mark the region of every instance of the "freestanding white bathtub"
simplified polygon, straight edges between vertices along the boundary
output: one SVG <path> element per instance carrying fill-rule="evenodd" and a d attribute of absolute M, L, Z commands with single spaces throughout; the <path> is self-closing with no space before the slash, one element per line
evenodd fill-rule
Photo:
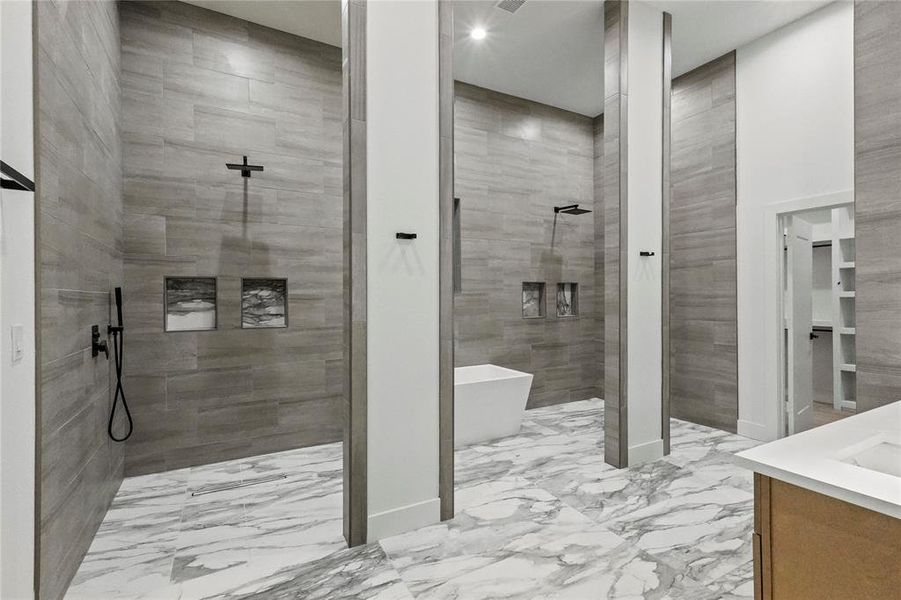
<path fill-rule="evenodd" d="M 455 446 L 460 447 L 471 444 L 513 435 L 519 432 L 532 381 L 533 375 L 489 364 L 455 368 L 454 373 L 455 402 L 454 433 Z"/>

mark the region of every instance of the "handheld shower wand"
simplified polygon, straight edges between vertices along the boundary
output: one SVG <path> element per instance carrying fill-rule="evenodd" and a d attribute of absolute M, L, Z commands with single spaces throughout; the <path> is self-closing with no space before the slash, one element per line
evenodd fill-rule
<path fill-rule="evenodd" d="M 134 426 L 133 421 L 124 393 L 122 381 L 124 346 L 124 329 L 122 311 L 122 287 L 116 287 L 114 291 L 117 312 L 118 326 L 108 326 L 108 331 L 113 337 L 113 346 L 117 383 L 108 423 L 108 434 L 111 439 L 117 442 L 123 442 L 131 436 Z M 127 431 L 123 437 L 117 437 L 113 432 L 113 425 L 117 404 L 120 400 L 127 419 Z"/>

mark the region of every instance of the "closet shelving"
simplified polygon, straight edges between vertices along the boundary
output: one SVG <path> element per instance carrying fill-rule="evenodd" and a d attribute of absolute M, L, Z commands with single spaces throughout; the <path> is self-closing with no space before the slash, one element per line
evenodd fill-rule
<path fill-rule="evenodd" d="M 833 403 L 835 409 L 856 410 L 856 362 L 855 339 L 856 330 L 855 315 L 856 289 L 856 250 L 854 232 L 853 207 L 844 207 L 832 209 L 832 292 L 833 352 Z"/>

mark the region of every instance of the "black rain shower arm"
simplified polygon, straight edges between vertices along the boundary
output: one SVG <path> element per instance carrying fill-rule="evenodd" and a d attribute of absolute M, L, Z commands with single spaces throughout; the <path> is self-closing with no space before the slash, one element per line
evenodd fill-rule
<path fill-rule="evenodd" d="M 555 215 L 559 213 L 574 215 L 579 215 L 587 213 L 592 212 L 591 210 L 587 209 L 579 208 L 580 204 L 571 204 L 573 205 L 559 206 L 555 206 L 554 211 Z"/>
<path fill-rule="evenodd" d="M 265 168 L 261 165 L 248 165 L 248 158 L 245 154 L 243 157 L 243 163 L 239 164 L 233 163 L 225 163 L 228 170 L 237 170 L 241 171 L 241 176 L 247 178 L 251 178 L 251 172 L 255 171 L 262 172 Z"/>

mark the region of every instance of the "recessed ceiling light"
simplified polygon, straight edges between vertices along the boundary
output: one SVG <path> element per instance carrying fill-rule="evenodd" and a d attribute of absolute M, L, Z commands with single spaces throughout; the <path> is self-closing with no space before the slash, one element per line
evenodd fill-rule
<path fill-rule="evenodd" d="M 475 40 L 481 40 L 485 38 L 487 33 L 485 29 L 481 27 L 474 27 L 470 33 L 470 37 Z"/>

